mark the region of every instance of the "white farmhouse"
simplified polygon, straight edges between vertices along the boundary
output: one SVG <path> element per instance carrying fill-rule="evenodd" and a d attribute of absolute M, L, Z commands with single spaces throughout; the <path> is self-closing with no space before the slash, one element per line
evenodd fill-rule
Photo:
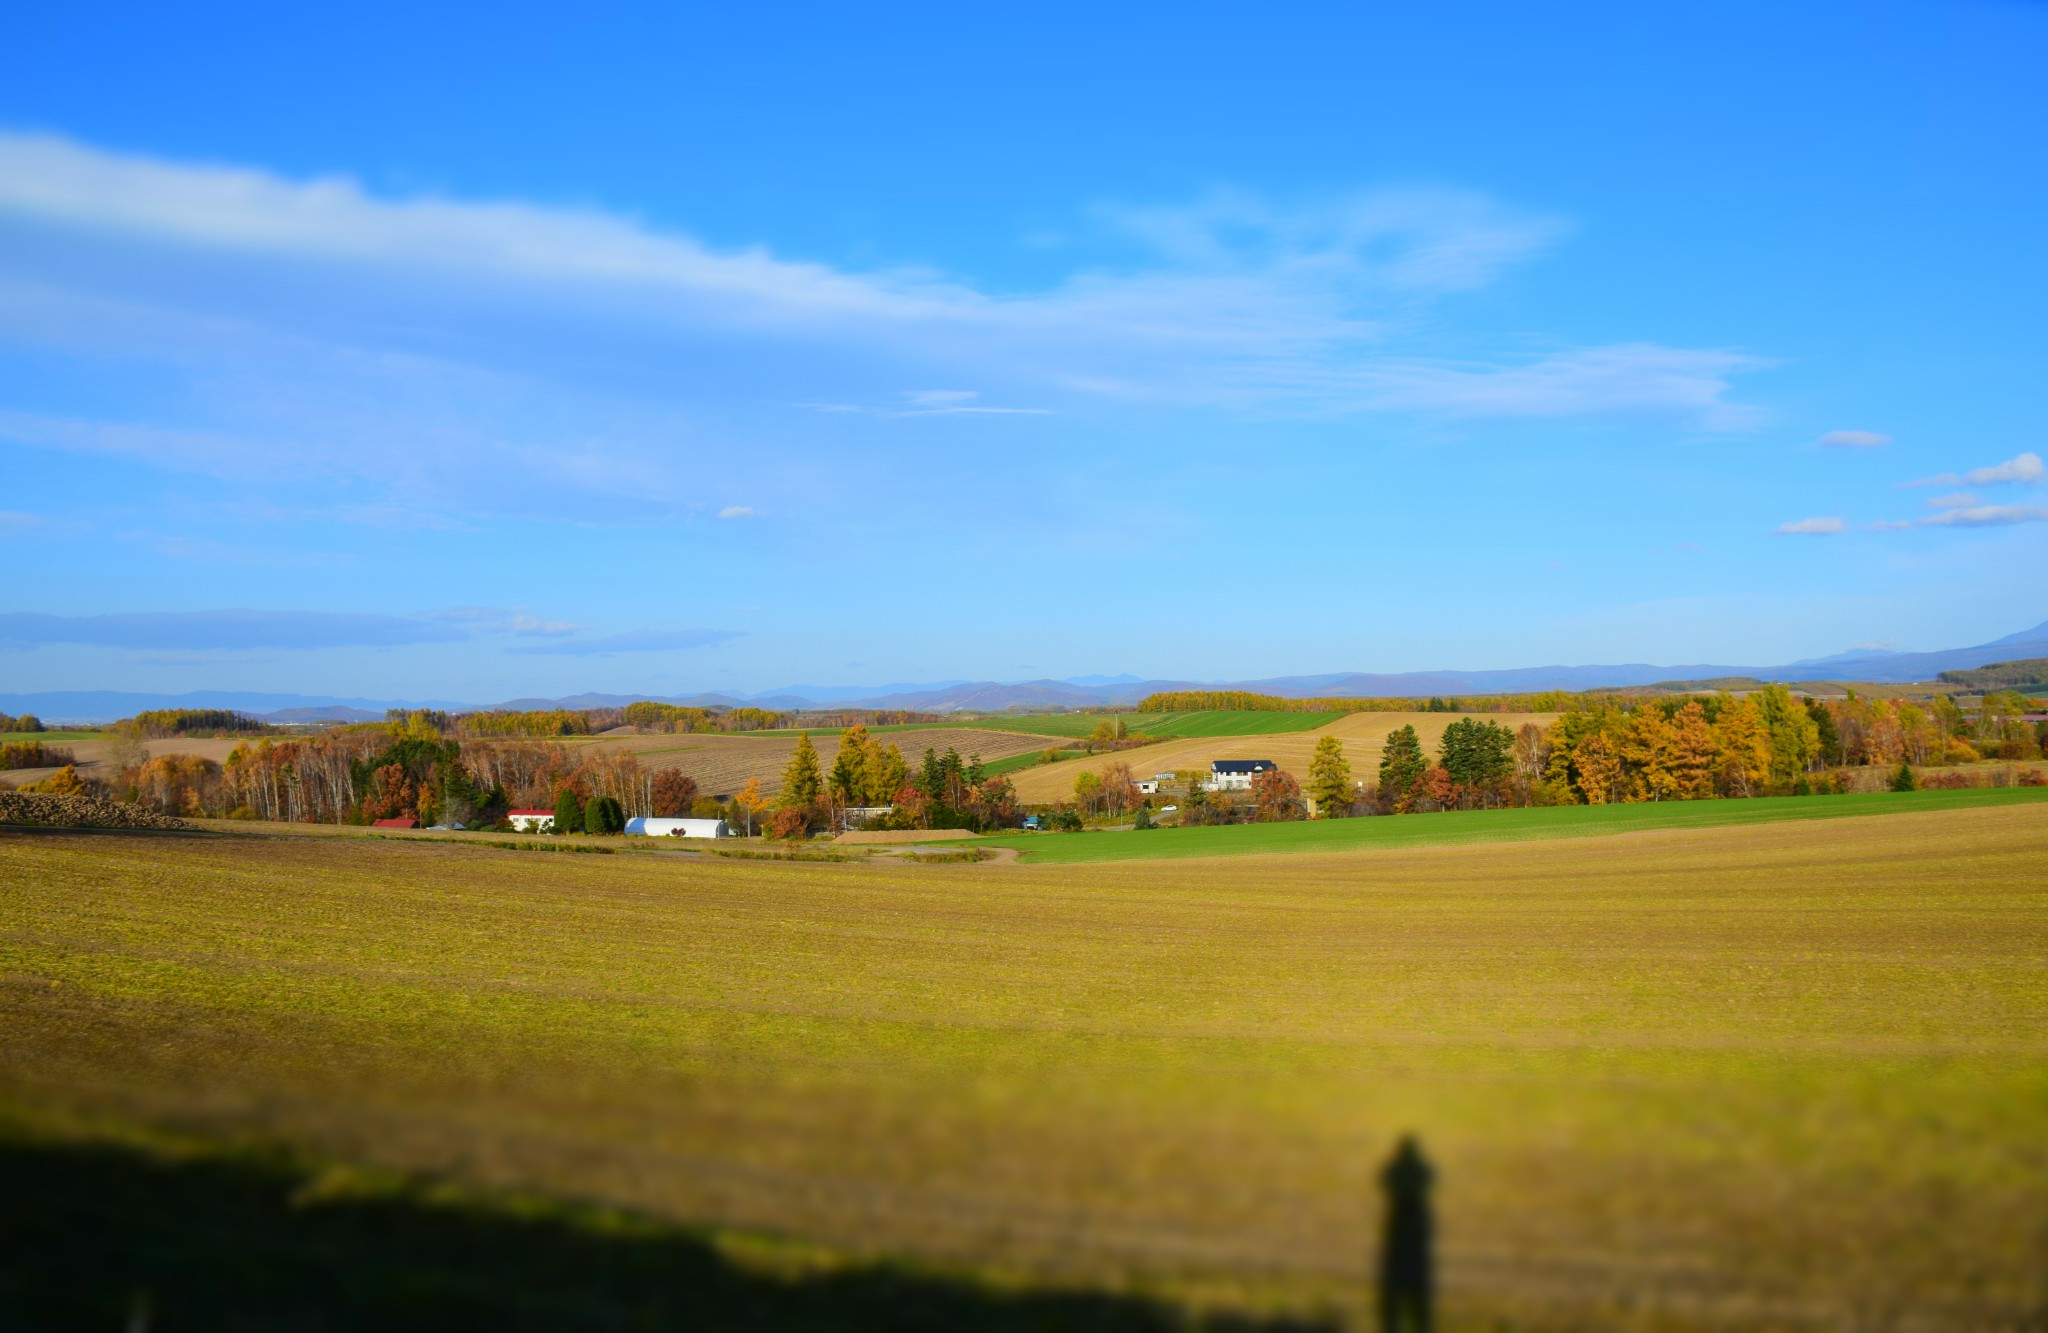
<path fill-rule="evenodd" d="M 666 836 L 716 839 L 732 836 L 728 825 L 721 819 L 636 817 L 627 821 L 625 833 L 632 836 Z"/>
<path fill-rule="evenodd" d="M 1210 781 L 1205 785 L 1208 791 L 1249 791 L 1255 775 L 1278 767 L 1272 760 L 1212 760 Z"/>
<path fill-rule="evenodd" d="M 517 832 L 552 832 L 554 821 L 554 811 L 545 809 L 512 809 L 507 812 L 507 820 Z"/>

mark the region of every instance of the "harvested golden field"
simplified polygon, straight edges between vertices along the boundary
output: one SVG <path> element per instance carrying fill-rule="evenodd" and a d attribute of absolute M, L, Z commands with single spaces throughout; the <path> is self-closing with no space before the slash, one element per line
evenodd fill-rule
<path fill-rule="evenodd" d="M 759 777 L 764 793 L 772 794 L 780 790 L 782 774 L 796 746 L 795 736 L 760 736 L 741 734 L 635 735 L 609 734 L 603 736 L 558 738 L 574 753 L 589 751 L 630 751 L 647 767 L 679 770 L 694 779 L 703 793 L 731 794 L 752 777 Z M 879 735 L 884 744 L 895 743 L 913 769 L 928 746 L 942 755 L 950 746 L 964 756 L 977 754 L 986 761 L 1043 749 L 1049 744 L 1044 737 L 968 728 L 936 728 Z M 837 735 L 811 737 L 823 770 L 828 772 L 838 752 Z"/>
<path fill-rule="evenodd" d="M 647 1224 L 595 1221 L 475 1283 L 479 1253 L 522 1256 L 551 1209 L 589 1203 L 760 1238 L 719 1249 L 809 1274 L 845 1255 L 900 1255 L 1012 1288 L 1045 1284 L 1360 1317 L 1379 1217 L 1374 1175 L 1397 1134 L 1413 1129 L 1437 1164 L 1444 1327 L 1994 1327 L 2042 1310 L 2048 1192 L 2048 805 L 2020 805 L 1551 842 L 1076 866 L 728 863 L 664 855 L 540 856 L 452 842 L 316 837 L 0 835 L 0 1133 L 13 1201 L 1 1230 L 0 1285 L 21 1309 L 117 1313 L 146 1276 L 161 1318 L 236 1290 L 150 1258 L 277 1228 L 250 1252 L 318 1274 L 351 1216 L 365 1238 L 401 1234 L 392 1309 L 477 1312 L 503 1290 L 523 1325 L 631 1326 L 578 1313 L 650 1255 Z M 213 1145 L 279 1145 L 312 1174 L 281 1192 L 219 1167 L 147 1172 L 91 1147 L 114 1139 L 201 1164 Z M 949 1321 L 1026 1326 L 1023 1308 L 990 1297 Z M 401 1195 L 378 1170 L 427 1174 L 472 1192 Z M 1064 1305 L 1036 1325 L 1158 1326 Z M 319 1288 L 328 1300 L 372 1301 L 382 1268 Z M 842 1328 L 873 1284 L 828 1289 Z M 723 1259 L 684 1285 L 737 1281 Z"/>
<path fill-rule="evenodd" d="M 221 763 L 240 741 L 233 739 L 171 737 L 146 741 L 145 746 L 151 755 L 196 755 Z M 109 759 L 113 746 L 111 738 L 52 742 L 55 746 L 71 750 L 76 757 L 78 770 L 81 774 L 106 780 L 114 775 Z M 0 775 L 0 779 L 13 786 L 23 786 L 47 777 L 58 770 L 53 767 L 9 771 Z"/>
<path fill-rule="evenodd" d="M 1269 759 L 1300 779 L 1305 779 L 1311 754 L 1322 736 L 1335 736 L 1341 741 L 1355 777 L 1372 783 L 1386 737 L 1403 725 L 1413 725 L 1425 748 L 1433 754 L 1445 728 L 1462 714 L 1418 712 L 1362 712 L 1343 715 L 1314 730 L 1266 735 L 1202 738 L 1167 741 L 1112 755 L 1094 755 L 1018 771 L 1012 778 L 1021 799 L 1034 804 L 1072 798 L 1074 780 L 1082 771 L 1097 771 L 1114 760 L 1128 762 L 1135 774 L 1148 778 L 1153 772 L 1204 769 L 1215 759 Z M 1531 721 L 1546 727 L 1556 714 L 1474 714 L 1514 730 Z"/>

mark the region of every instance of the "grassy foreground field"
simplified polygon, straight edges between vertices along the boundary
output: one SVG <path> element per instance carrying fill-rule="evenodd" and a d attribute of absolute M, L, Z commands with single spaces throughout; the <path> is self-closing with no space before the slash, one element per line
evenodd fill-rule
<path fill-rule="evenodd" d="M 1589 837 L 1662 829 L 1714 827 L 2048 802 L 2048 787 L 1941 791 L 1857 793 L 1826 796 L 1763 798 L 1432 813 L 1387 817 L 1111 832 L 1015 834 L 978 839 L 978 845 L 1016 847 L 1029 864 L 1060 864 L 1356 850 Z"/>
<path fill-rule="evenodd" d="M 927 1326 L 1166 1327 L 1144 1298 L 1356 1317 L 1364 1310 L 1378 1213 L 1374 1175 L 1398 1132 L 1415 1130 L 1438 1165 L 1445 1327 L 2010 1327 L 2042 1311 L 2048 1177 L 2048 806 L 2039 803 L 1576 840 L 1087 866 L 712 863 L 660 856 L 535 856 L 452 843 L 350 837 L 0 836 L 0 1308 L 27 1326 L 117 1326 L 144 1291 L 160 1327 L 288 1324 L 294 1298 L 354 1312 L 318 1326 L 888 1326 L 920 1310 Z M 911 1258 L 915 1271 L 842 1266 L 878 1254 Z M 1099 1296 L 1020 1297 L 1050 1286 Z"/>

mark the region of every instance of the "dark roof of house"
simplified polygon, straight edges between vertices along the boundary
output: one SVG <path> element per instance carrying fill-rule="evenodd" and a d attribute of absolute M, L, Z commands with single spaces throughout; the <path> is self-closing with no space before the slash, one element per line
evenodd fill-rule
<path fill-rule="evenodd" d="M 512 809 L 507 812 L 508 816 L 546 816 L 551 818 L 555 812 L 551 809 L 525 808 Z"/>
<path fill-rule="evenodd" d="M 1272 760 L 1212 760 L 1212 774 L 1231 774 L 1256 773 L 1277 767 Z"/>
<path fill-rule="evenodd" d="M 393 818 L 382 818 L 373 821 L 373 827 L 399 829 L 415 829 L 419 827 L 417 820 L 403 817 L 395 817 Z"/>

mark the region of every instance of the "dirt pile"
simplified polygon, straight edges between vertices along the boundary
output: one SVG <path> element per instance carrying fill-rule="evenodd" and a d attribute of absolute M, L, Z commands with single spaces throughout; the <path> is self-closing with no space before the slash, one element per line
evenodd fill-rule
<path fill-rule="evenodd" d="M 160 814 L 141 806 L 84 796 L 62 796 L 0 791 L 0 824 L 35 825 L 62 827 L 119 828 L 166 830 L 190 830 L 194 827 L 181 819 Z"/>

